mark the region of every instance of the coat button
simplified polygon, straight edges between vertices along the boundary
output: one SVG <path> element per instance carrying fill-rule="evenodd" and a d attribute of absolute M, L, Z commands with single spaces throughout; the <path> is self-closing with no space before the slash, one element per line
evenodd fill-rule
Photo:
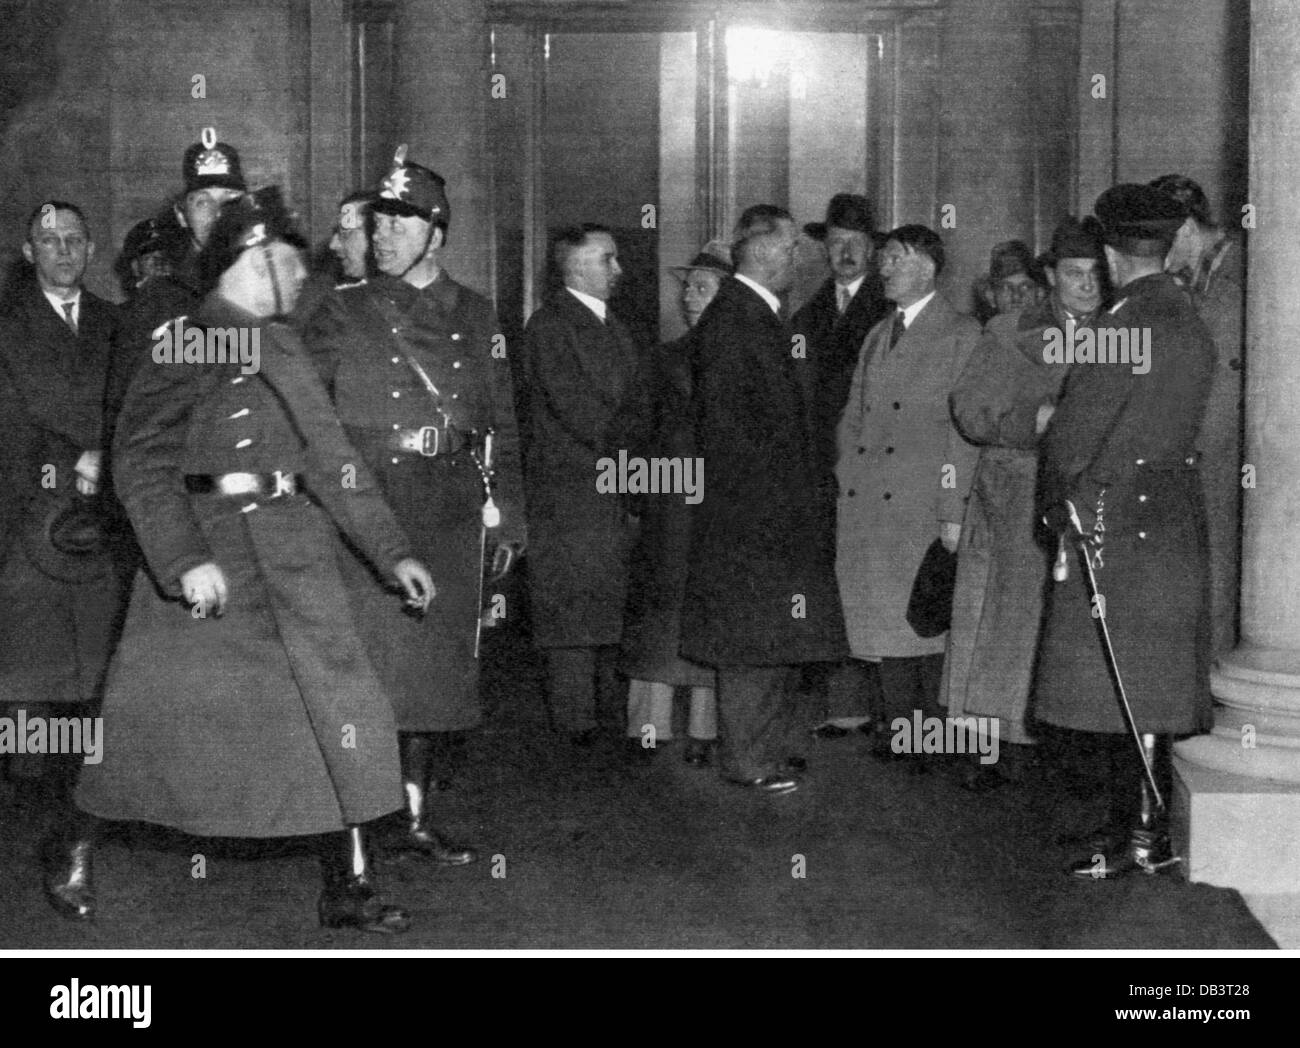
<path fill-rule="evenodd" d="M 399 390 L 394 390 L 391 395 L 395 399 L 400 398 L 401 394 Z"/>
<path fill-rule="evenodd" d="M 400 357 L 395 356 L 391 358 L 391 362 L 395 364 L 400 364 Z"/>
<path fill-rule="evenodd" d="M 892 495 L 888 492 L 886 492 L 883 497 L 886 501 L 891 499 Z"/>
<path fill-rule="evenodd" d="M 398 334 L 399 332 L 399 328 L 397 327 L 393 327 L 390 331 L 394 334 Z"/>
<path fill-rule="evenodd" d="M 231 384 L 236 385 L 241 383 L 245 381 L 245 376 L 238 376 L 231 379 Z"/>
<path fill-rule="evenodd" d="M 854 497 L 855 495 L 855 490 L 853 489 L 849 489 L 846 494 L 850 497 Z"/>
<path fill-rule="evenodd" d="M 891 454 L 894 452 L 894 448 L 891 446 L 886 448 L 886 452 L 887 454 Z"/>
<path fill-rule="evenodd" d="M 1144 494 L 1140 494 L 1138 497 L 1138 501 L 1143 503 L 1147 501 L 1147 496 Z"/>
<path fill-rule="evenodd" d="M 239 441 L 235 444 L 236 449 L 241 449 L 250 446 L 252 443 L 252 439 L 246 438 Z"/>
<path fill-rule="evenodd" d="M 454 341 L 459 341 L 462 337 L 461 333 L 457 332 L 453 332 L 449 337 Z"/>
<path fill-rule="evenodd" d="M 392 424 L 392 429 L 395 430 L 399 430 L 400 428 L 400 424 L 396 422 Z"/>
<path fill-rule="evenodd" d="M 462 367 L 461 362 L 458 360 L 453 362 L 453 369 L 458 369 Z"/>
<path fill-rule="evenodd" d="M 1146 532 L 1144 531 L 1140 531 L 1137 536 L 1141 539 L 1145 539 L 1146 537 Z"/>
<path fill-rule="evenodd" d="M 900 410 L 901 407 L 900 402 L 893 402 L 892 406 L 894 410 Z"/>
<path fill-rule="evenodd" d="M 865 447 L 859 446 L 857 449 L 857 453 L 860 454 L 864 454 L 865 452 Z"/>
<path fill-rule="evenodd" d="M 1145 459 L 1140 458 L 1135 460 L 1135 464 L 1140 466 L 1145 464 Z"/>
<path fill-rule="evenodd" d="M 455 400 L 459 399 L 459 395 L 458 393 L 454 393 L 451 395 L 451 399 Z"/>
<path fill-rule="evenodd" d="M 399 458 L 397 457 L 392 457 L 390 461 L 391 461 L 392 464 L 399 464 Z"/>

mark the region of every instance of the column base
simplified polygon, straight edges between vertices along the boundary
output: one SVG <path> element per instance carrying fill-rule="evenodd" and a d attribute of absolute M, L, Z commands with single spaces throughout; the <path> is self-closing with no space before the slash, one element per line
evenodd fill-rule
<path fill-rule="evenodd" d="M 1190 881 L 1237 889 L 1244 893 L 1267 894 L 1295 893 L 1300 882 L 1300 792 L 1300 783 L 1280 782 L 1238 774 L 1187 759 L 1182 752 L 1192 743 L 1211 740 L 1204 736 L 1180 743 L 1173 763 L 1175 775 L 1171 825 L 1174 846 L 1184 858 L 1184 873 Z"/>

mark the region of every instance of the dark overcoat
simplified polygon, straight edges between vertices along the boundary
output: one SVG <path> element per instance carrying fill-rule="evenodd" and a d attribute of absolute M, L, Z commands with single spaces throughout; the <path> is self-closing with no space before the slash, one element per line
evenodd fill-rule
<path fill-rule="evenodd" d="M 626 413 L 640 402 L 638 349 L 624 325 L 611 312 L 605 324 L 569 291 L 560 289 L 530 317 L 524 333 L 524 382 L 528 399 L 528 432 L 523 445 L 529 516 L 529 575 L 533 638 L 541 648 L 619 644 L 621 637 L 632 536 L 623 495 L 597 489 L 598 463 L 603 458 L 615 459 L 625 444 Z"/>
<path fill-rule="evenodd" d="M 481 722 L 475 640 L 479 620 L 485 490 L 482 474 L 471 452 L 481 453 L 484 434 L 493 429 L 493 499 L 501 514 L 500 524 L 489 532 L 491 542 L 523 540 L 525 531 L 519 444 L 508 356 L 492 306 L 482 297 L 442 273 L 423 289 L 387 275 L 344 286 L 325 296 L 308 325 L 306 337 L 349 436 L 379 480 L 384 496 L 433 576 L 438 594 L 422 620 L 409 617 L 354 557 L 344 565 L 368 650 L 394 700 L 400 731 L 463 731 Z M 458 450 L 428 458 L 391 447 L 393 432 L 429 425 L 456 430 Z M 417 361 L 439 393 L 433 397 L 407 358 Z"/>
<path fill-rule="evenodd" d="M 680 652 L 688 658 L 716 666 L 763 666 L 839 660 L 847 654 L 834 570 L 834 537 L 824 505 L 825 489 L 814 444 L 811 410 L 798 369 L 805 363 L 793 355 L 795 333 L 754 290 L 734 278 L 727 279 L 693 331 L 697 453 L 704 461 L 703 501 L 691 507 L 691 539 Z"/>
<path fill-rule="evenodd" d="M 70 496 L 75 484 L 75 464 L 85 450 L 102 450 L 106 374 L 120 324 L 116 308 L 83 289 L 76 334 L 55 311 L 34 280 L 10 300 L 6 316 L 0 319 L 0 352 L 11 383 L 11 404 L 22 414 L 7 421 L 14 442 L 3 447 L 12 481 L 0 495 L 6 506 L 0 517 L 8 521 L 0 551 L 0 702 L 86 701 L 96 697 L 108 662 L 122 598 L 121 582 L 111 570 L 95 580 L 72 582 L 56 580 L 39 571 L 25 551 L 20 535 L 31 530 L 35 518 L 49 513 L 52 501 Z M 96 499 L 105 522 L 111 518 L 106 497 Z"/>
<path fill-rule="evenodd" d="M 952 415 L 963 437 L 980 447 L 959 545 L 953 607 L 941 696 L 951 715 L 998 717 L 1002 741 L 1017 743 L 1033 741 L 1025 722 L 1041 625 L 1050 559 L 1046 532 L 1035 511 L 1039 435 L 1035 432 L 1039 407 L 1055 402 L 1068 366 L 1044 361 L 1044 331 L 1064 326 L 1065 317 L 1051 298 L 1018 314 L 992 317 L 951 394 Z"/>
<path fill-rule="evenodd" d="M 834 279 L 824 282 L 812 298 L 794 314 L 792 323 L 796 331 L 806 336 L 808 357 L 814 376 L 813 417 L 817 446 L 830 471 L 834 470 L 836 447 L 836 429 L 845 406 L 863 343 L 871 328 L 893 312 L 893 304 L 884 296 L 883 283 L 877 274 L 868 273 L 842 315 L 837 309 L 837 285 Z"/>
<path fill-rule="evenodd" d="M 1052 725 L 1082 730 L 1119 733 L 1127 731 L 1103 651 L 1098 620 L 1103 613 L 1140 733 L 1195 733 L 1210 726 L 1208 576 L 1204 506 L 1195 456 L 1196 441 L 1215 367 L 1215 346 L 1188 295 L 1169 274 L 1153 274 L 1133 281 L 1119 290 L 1117 303 L 1097 320 L 1097 330 L 1150 331 L 1149 373 L 1136 374 L 1130 364 L 1077 362 L 1069 370 L 1059 405 L 1043 440 L 1043 506 L 1053 510 L 1069 499 L 1078 511 L 1085 534 L 1093 535 L 1099 514 L 1104 527 L 1101 566 L 1095 571 L 1104 606 L 1091 602 L 1078 556 L 1071 556 L 1068 581 L 1051 586 L 1036 685 L 1036 715 Z"/>
<path fill-rule="evenodd" d="M 149 364 L 138 368 L 126 397 L 117 432 L 118 488 L 142 543 L 147 565 L 137 576 L 123 633 L 104 692 L 104 760 L 83 769 L 76 797 L 81 808 L 101 817 L 156 822 L 201 835 L 266 837 L 328 832 L 386 814 L 401 806 L 396 730 L 390 703 L 359 639 L 339 567 L 337 546 L 340 529 L 388 577 L 409 546 L 358 454 L 348 445 L 313 365 L 288 325 L 261 322 L 219 299 L 209 298 L 194 320 L 201 324 L 260 332 L 260 371 L 246 375 L 240 364 Z M 307 491 L 278 497 L 189 493 L 184 477 L 276 472 L 302 477 Z M 222 568 L 230 591 L 223 616 L 197 617 L 180 599 L 184 572 L 210 561 Z"/>
<path fill-rule="evenodd" d="M 648 494 L 638 502 L 639 530 L 631 561 L 620 667 L 629 678 L 677 685 L 714 687 L 715 672 L 679 656 L 682 605 L 685 593 L 690 536 L 691 509 L 680 493 Z M 656 348 L 647 361 L 647 438 L 632 450 L 644 457 L 695 457 L 693 405 L 691 395 L 691 343 L 689 335 Z"/>

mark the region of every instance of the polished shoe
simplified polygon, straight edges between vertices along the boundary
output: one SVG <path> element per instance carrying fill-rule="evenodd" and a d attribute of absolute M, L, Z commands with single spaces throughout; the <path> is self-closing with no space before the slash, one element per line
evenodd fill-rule
<path fill-rule="evenodd" d="M 1098 851 L 1071 864 L 1066 870 L 1072 878 L 1085 881 L 1100 880 L 1113 880 L 1139 870 L 1150 875 L 1166 872 L 1182 860 L 1175 856 L 1167 832 L 1160 829 L 1147 829 L 1139 826 L 1134 828 L 1120 847 L 1107 852 Z"/>
<path fill-rule="evenodd" d="M 96 909 L 93 884 L 93 862 L 94 842 L 89 836 L 69 841 L 53 835 L 45 841 L 41 850 L 43 889 L 48 902 L 57 913 L 70 920 L 89 921 L 94 917 Z"/>
<path fill-rule="evenodd" d="M 1055 844 L 1065 848 L 1087 850 L 1089 855 L 1106 854 L 1117 850 L 1123 845 L 1126 835 L 1125 831 L 1115 828 L 1108 823 L 1086 832 L 1059 835 L 1055 840 Z"/>
<path fill-rule="evenodd" d="M 406 801 L 406 825 L 399 850 L 405 855 L 430 859 L 439 865 L 451 867 L 468 865 L 477 859 L 477 853 L 471 848 L 450 844 L 431 824 L 428 808 L 431 775 L 430 766 L 431 748 L 428 735 L 403 734 L 399 737 L 403 790 Z"/>
<path fill-rule="evenodd" d="M 798 789 L 798 782 L 793 778 L 779 774 L 774 774 L 747 780 L 731 780 L 737 785 L 762 793 L 773 795 L 779 795 L 793 792 Z"/>
<path fill-rule="evenodd" d="M 714 744 L 713 740 L 701 740 L 692 738 L 688 740 L 683 756 L 684 762 L 693 767 L 704 767 L 710 763 Z"/>
<path fill-rule="evenodd" d="M 329 929 L 348 928 L 369 933 L 390 935 L 405 933 L 411 925 L 410 913 L 399 907 L 382 904 L 376 896 L 370 876 L 370 863 L 360 827 L 354 826 L 343 832 L 325 835 L 320 854 L 323 888 L 316 907 L 321 927 Z"/>

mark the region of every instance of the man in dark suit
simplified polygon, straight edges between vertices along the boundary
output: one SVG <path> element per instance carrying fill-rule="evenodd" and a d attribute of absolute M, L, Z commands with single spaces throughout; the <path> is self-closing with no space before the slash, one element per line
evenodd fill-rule
<path fill-rule="evenodd" d="M 802 368 L 809 362 L 799 352 L 793 327 L 781 319 L 778 294 L 790 287 L 795 259 L 796 232 L 788 211 L 768 205 L 748 208 L 737 228 L 733 247 L 736 275 L 726 281 L 693 332 L 697 399 L 696 452 L 707 468 L 708 486 L 693 512 L 686 597 L 682 613 L 681 654 L 718 668 L 718 698 L 722 740 L 718 758 L 723 778 L 767 794 L 795 791 L 802 758 L 790 759 L 799 664 L 843 659 L 847 653 L 834 571 L 833 530 L 819 505 L 821 480 Z"/>
<path fill-rule="evenodd" d="M 103 541 L 83 542 L 84 553 L 65 556 L 60 519 L 92 522 L 82 537 L 95 538 L 94 521 L 103 522 L 101 485 L 104 382 L 118 321 L 116 308 L 82 288 L 82 278 L 95 250 L 83 212 L 75 204 L 51 199 L 31 213 L 22 251 L 33 272 L 9 301 L 0 324 L 0 349 L 13 403 L 21 406 L 21 416 L 8 423 L 21 431 L 17 446 L 5 444 L 14 480 L 5 490 L 7 533 L 0 542 L 0 702 L 21 703 L 31 717 L 43 712 L 42 703 L 61 704 L 67 713 L 96 697 L 109 655 L 120 593 Z M 45 775 L 52 785 L 65 788 L 76 764 L 44 758 Z"/>
<path fill-rule="evenodd" d="M 617 458 L 630 405 L 634 403 L 639 352 L 629 333 L 606 305 L 621 273 L 614 238 L 605 227 L 588 224 L 563 232 L 556 243 L 554 261 L 564 283 L 529 319 L 524 338 L 524 376 L 529 405 L 524 457 L 530 550 L 530 593 L 534 641 L 545 651 L 549 700 L 555 728 L 568 733 L 574 744 L 586 747 L 596 740 L 598 713 L 603 710 L 612 721 L 620 704 L 615 673 L 625 600 L 631 537 L 628 513 L 622 493 L 600 493 L 596 482 L 601 458 Z"/>
<path fill-rule="evenodd" d="M 825 222 L 805 225 L 805 232 L 824 241 L 833 275 L 791 319 L 795 330 L 805 336 L 814 385 L 813 416 L 818 455 L 825 466 L 823 477 L 826 487 L 823 505 L 833 528 L 835 500 L 836 431 L 864 339 L 872 327 L 892 311 L 874 262 L 874 218 L 870 203 L 861 195 L 843 193 L 835 195 L 828 204 Z M 868 733 L 872 730 L 871 714 L 879 688 L 877 664 L 849 660 L 839 667 L 811 663 L 805 671 L 806 683 L 827 715 L 815 732 L 822 738 L 846 737 L 854 727 Z"/>

